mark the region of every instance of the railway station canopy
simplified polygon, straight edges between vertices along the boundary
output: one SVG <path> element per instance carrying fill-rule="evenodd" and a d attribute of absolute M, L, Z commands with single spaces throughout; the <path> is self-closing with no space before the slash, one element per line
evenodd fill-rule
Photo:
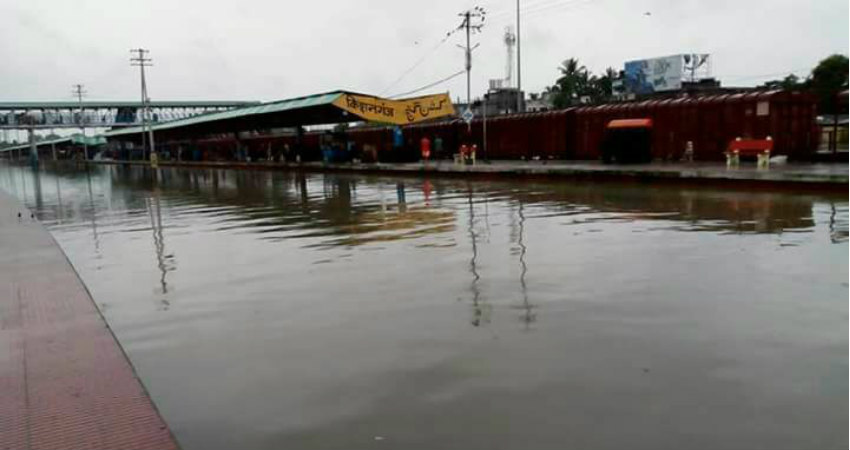
<path fill-rule="evenodd" d="M 102 136 L 85 136 L 81 134 L 74 134 L 70 136 L 53 139 L 36 141 L 35 144 L 36 148 L 40 147 L 53 146 L 62 147 L 70 145 L 76 145 L 80 146 L 85 145 L 90 147 L 94 147 L 106 144 L 106 139 Z M 25 143 L 21 144 L 9 146 L 0 148 L 0 153 L 15 151 L 27 150 L 31 147 L 31 143 Z"/>
<path fill-rule="evenodd" d="M 394 100 L 340 90 L 336 91 L 216 112 L 165 122 L 156 123 L 152 126 L 154 133 L 168 137 L 183 137 L 189 135 L 201 135 L 314 125 L 363 121 L 396 125 L 406 125 L 453 115 L 455 111 L 448 94 L 442 94 Z M 119 139 L 143 133 L 143 127 L 131 127 L 102 133 L 108 139 Z"/>

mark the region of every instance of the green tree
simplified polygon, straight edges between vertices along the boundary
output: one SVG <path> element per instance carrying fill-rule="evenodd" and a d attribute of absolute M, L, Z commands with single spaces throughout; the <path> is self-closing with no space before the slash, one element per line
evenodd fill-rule
<path fill-rule="evenodd" d="M 838 92 L 847 87 L 848 79 L 848 57 L 840 54 L 834 54 L 822 60 L 815 68 L 812 72 L 809 82 L 812 91 L 817 95 L 818 99 L 819 112 L 827 114 L 832 114 L 836 113 L 837 99 Z"/>
<path fill-rule="evenodd" d="M 781 80 L 775 80 L 769 81 L 760 86 L 761 88 L 772 89 L 794 90 L 798 89 L 802 89 L 806 87 L 805 83 L 801 81 L 799 77 L 793 74 L 790 74 Z"/>
<path fill-rule="evenodd" d="M 564 108 L 578 103 L 581 96 L 586 94 L 590 81 L 590 77 L 585 66 L 581 65 L 577 59 L 570 58 L 562 62 L 558 69 L 561 75 L 549 90 L 553 95 L 553 103 L 556 108 Z"/>
<path fill-rule="evenodd" d="M 582 103 L 582 99 L 589 99 L 590 103 L 602 103 L 610 100 L 612 93 L 612 83 L 618 73 L 612 68 L 608 68 L 604 74 L 600 76 L 594 75 L 574 57 L 563 61 L 559 69 L 560 75 L 553 86 L 546 88 L 546 94 L 552 98 L 553 107 L 564 108 Z"/>
<path fill-rule="evenodd" d="M 593 103 L 603 103 L 609 101 L 612 95 L 612 87 L 613 81 L 618 75 L 614 69 L 609 67 L 606 70 L 604 74 L 600 76 L 592 76 L 590 80 L 589 93 L 588 93 Z"/>

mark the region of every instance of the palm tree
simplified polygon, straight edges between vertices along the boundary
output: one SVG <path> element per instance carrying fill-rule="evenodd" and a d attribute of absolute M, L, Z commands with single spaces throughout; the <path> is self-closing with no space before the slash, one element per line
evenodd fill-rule
<path fill-rule="evenodd" d="M 592 94 L 592 89 L 593 77 L 591 77 L 586 67 L 580 64 L 576 58 L 570 58 L 562 62 L 558 69 L 561 75 L 556 81 L 555 85 L 546 90 L 553 94 L 553 105 L 558 108 L 563 108 L 577 103 L 580 97 Z"/>

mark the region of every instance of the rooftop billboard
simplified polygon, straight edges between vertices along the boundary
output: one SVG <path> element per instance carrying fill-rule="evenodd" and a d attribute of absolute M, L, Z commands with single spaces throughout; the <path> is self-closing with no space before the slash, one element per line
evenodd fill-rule
<path fill-rule="evenodd" d="M 708 54 L 679 54 L 663 57 L 631 61 L 625 63 L 624 72 L 624 78 L 625 88 L 627 92 L 638 94 L 650 94 L 656 92 L 674 91 L 681 89 L 683 80 L 692 78 L 697 72 L 701 72 L 708 67 Z"/>

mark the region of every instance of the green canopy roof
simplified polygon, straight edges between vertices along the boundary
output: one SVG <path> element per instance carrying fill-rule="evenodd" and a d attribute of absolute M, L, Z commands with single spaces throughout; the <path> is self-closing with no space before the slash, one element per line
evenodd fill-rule
<path fill-rule="evenodd" d="M 247 107 L 211 113 L 165 122 L 156 123 L 152 126 L 154 132 L 172 129 L 219 123 L 223 125 L 227 122 L 231 122 L 251 117 L 255 118 L 277 113 L 283 113 L 288 111 L 314 109 L 318 107 L 331 107 L 333 102 L 345 93 L 343 91 L 333 91 L 333 92 L 301 97 Z M 102 134 L 107 138 L 141 133 L 143 130 L 141 126 L 112 130 Z M 325 119 L 329 123 L 337 121 L 342 114 L 334 108 L 333 111 L 329 110 L 322 114 L 318 114 L 319 121 L 311 120 L 309 116 L 305 122 L 323 123 L 320 121 Z M 297 123 L 293 122 L 292 125 L 312 124 L 310 123 Z"/>
<path fill-rule="evenodd" d="M 84 136 L 80 134 L 75 134 L 70 137 L 71 143 L 77 145 L 97 146 L 106 144 L 107 141 L 105 137 L 99 135 L 97 136 Z"/>

